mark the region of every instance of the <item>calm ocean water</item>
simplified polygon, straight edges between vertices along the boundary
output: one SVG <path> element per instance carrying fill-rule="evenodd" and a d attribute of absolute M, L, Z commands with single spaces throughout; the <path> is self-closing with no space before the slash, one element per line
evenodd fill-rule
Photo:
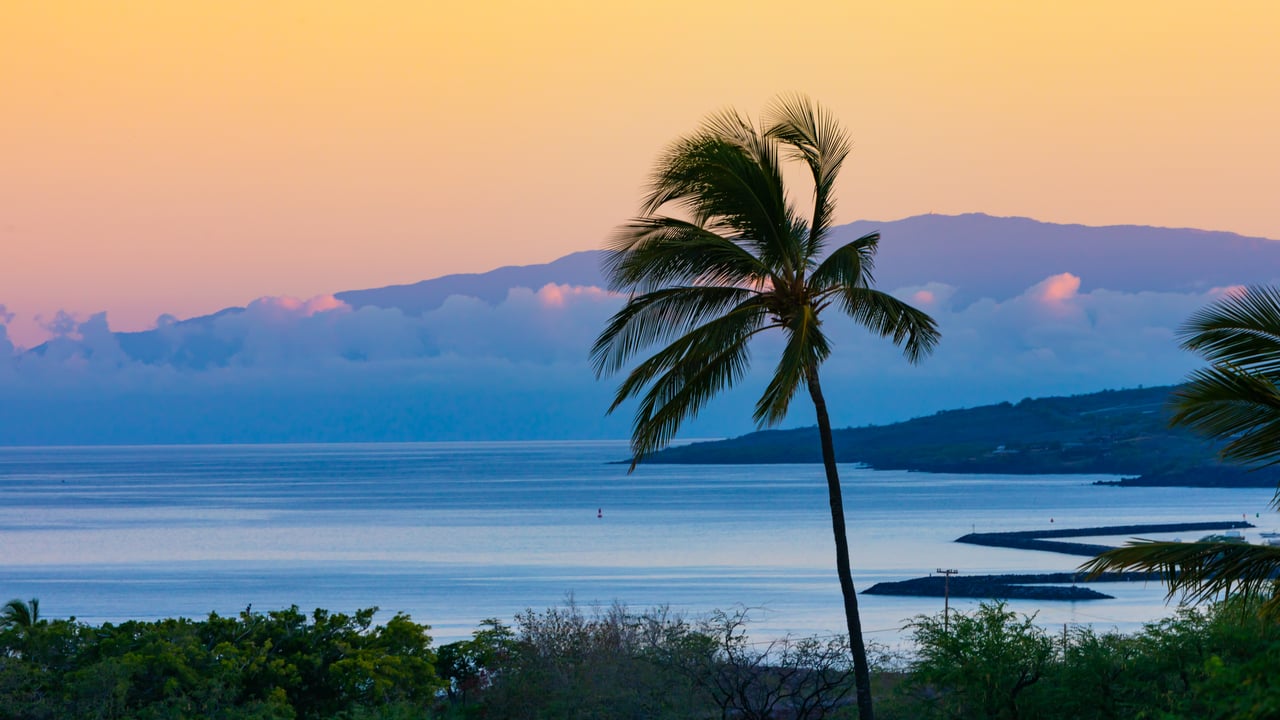
<path fill-rule="evenodd" d="M 0 448 L 0 599 L 39 597 L 44 615 L 96 622 L 274 609 L 294 604 L 343 611 L 378 605 L 384 619 L 399 610 L 433 626 L 438 642 L 468 636 L 480 620 L 561 604 L 570 593 L 580 604 L 623 602 L 635 610 L 665 604 L 694 615 L 741 604 L 753 609 L 753 635 L 839 632 L 843 626 L 824 482 L 820 466 L 641 466 L 633 475 L 611 462 L 627 456 L 624 442 L 539 442 L 336 445 L 43 448 Z M 858 589 L 951 567 L 966 573 L 1071 570 L 1080 559 L 1057 554 L 975 547 L 951 542 L 971 532 L 1158 522 L 1233 520 L 1246 516 L 1264 531 L 1275 526 L 1270 490 L 1126 489 L 1092 486 L 1101 476 L 984 477 L 871 471 L 844 465 L 842 473 Z M 1128 630 L 1171 612 L 1160 585 L 1097 585 L 1118 599 L 1075 603 L 1012 603 L 1048 626 L 1083 623 Z M 906 619 L 941 610 L 941 600 L 861 596 L 868 637 L 896 645 Z"/>

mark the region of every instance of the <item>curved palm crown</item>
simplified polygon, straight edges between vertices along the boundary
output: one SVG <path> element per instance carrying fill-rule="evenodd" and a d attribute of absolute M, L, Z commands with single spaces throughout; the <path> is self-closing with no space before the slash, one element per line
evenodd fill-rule
<path fill-rule="evenodd" d="M 3 608 L 0 612 L 0 628 L 31 628 L 39 621 L 39 600 L 33 597 L 30 601 L 26 602 L 19 599 L 13 599 L 4 604 Z"/>
<path fill-rule="evenodd" d="M 732 111 L 713 116 L 697 133 L 676 142 L 659 161 L 640 215 L 622 227 L 613 241 L 605 263 L 612 289 L 629 293 L 631 298 L 602 331 L 591 352 L 597 375 L 614 374 L 651 344 L 664 346 L 632 369 L 618 389 L 610 413 L 629 399 L 639 397 L 632 435 L 633 467 L 646 455 L 668 444 L 684 422 L 716 394 L 743 378 L 749 363 L 749 340 L 765 331 L 781 331 L 786 341 L 771 379 L 756 405 L 754 416 L 760 426 L 782 421 L 798 389 L 807 388 L 815 408 L 828 487 L 837 565 L 854 664 L 859 718 L 873 720 L 869 675 L 849 557 L 841 493 L 829 420 L 817 370 L 832 350 L 822 327 L 821 313 L 833 305 L 864 327 L 899 344 L 910 361 L 917 361 L 932 349 L 940 336 L 931 317 L 872 287 L 873 260 L 880 236 L 871 233 L 827 253 L 827 240 L 834 220 L 834 183 L 850 147 L 843 129 L 823 110 L 802 97 L 778 100 L 766 113 L 763 130 Z M 807 220 L 788 202 L 781 165 L 788 159 L 802 162 L 813 181 L 813 208 Z M 666 207 L 684 212 L 684 219 L 658 213 Z"/>
<path fill-rule="evenodd" d="M 1194 372 L 1186 384 L 1175 392 L 1172 424 L 1183 424 L 1215 439 L 1227 441 L 1220 453 L 1225 460 L 1262 465 L 1280 464 L 1280 288 L 1257 286 L 1227 296 L 1195 313 L 1180 331 L 1184 348 L 1203 354 L 1211 366 Z M 1276 581 L 1280 568 L 1280 548 L 1217 542 L 1181 543 L 1140 541 L 1106 552 L 1081 567 L 1094 575 L 1111 570 L 1141 570 L 1157 572 L 1168 585 L 1170 597 L 1183 592 L 1194 602 L 1230 593 L 1266 598 L 1261 613 L 1280 620 L 1280 594 Z M 1272 504 L 1280 504 L 1279 493 Z"/>
<path fill-rule="evenodd" d="M 710 397 L 741 379 L 749 364 L 748 340 L 767 330 L 782 330 L 787 341 L 772 378 L 756 406 L 754 418 L 761 425 L 773 425 L 783 419 L 798 388 L 816 381 L 818 367 L 831 353 L 819 314 L 833 304 L 861 325 L 903 346 L 908 360 L 917 361 L 931 350 L 939 336 L 931 317 L 872 287 L 873 261 L 880 235 L 869 234 L 823 255 L 834 215 L 834 182 L 850 147 L 843 129 L 820 108 L 800 97 L 777 101 L 766 114 L 763 131 L 732 111 L 711 117 L 700 131 L 675 143 L 660 160 L 640 215 L 622 227 L 610 245 L 606 263 L 611 289 L 632 294 L 628 304 L 613 317 L 591 350 L 597 375 L 615 374 L 643 349 L 658 342 L 667 345 L 633 369 L 619 388 L 610 412 L 632 397 L 642 396 L 635 418 L 633 440 L 634 462 L 669 443 L 684 420 L 696 413 Z M 788 202 L 782 177 L 782 160 L 797 159 L 806 164 L 814 181 L 812 215 L 807 221 Z M 688 220 L 656 213 L 666 206 L 686 211 Z"/>

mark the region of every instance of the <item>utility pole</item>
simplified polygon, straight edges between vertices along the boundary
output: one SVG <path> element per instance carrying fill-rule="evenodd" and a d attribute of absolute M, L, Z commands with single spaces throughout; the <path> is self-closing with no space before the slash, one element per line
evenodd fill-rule
<path fill-rule="evenodd" d="M 944 576 L 944 632 L 949 632 L 949 580 L 951 575 L 959 574 L 957 569 L 946 569 L 938 568 L 936 571 Z"/>

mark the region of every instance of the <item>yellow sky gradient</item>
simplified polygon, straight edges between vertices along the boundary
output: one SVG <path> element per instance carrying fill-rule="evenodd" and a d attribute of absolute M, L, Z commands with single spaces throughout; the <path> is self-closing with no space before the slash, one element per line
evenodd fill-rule
<path fill-rule="evenodd" d="M 34 315 L 107 310 L 115 329 L 140 329 L 164 311 L 187 317 L 271 293 L 302 296 L 541 261 L 595 246 L 634 211 L 645 175 L 662 147 L 716 110 L 730 105 L 753 114 L 779 92 L 802 91 L 831 107 L 849 125 L 857 146 L 842 180 L 840 220 L 892 219 L 925 212 L 1023 215 L 1049 221 L 1190 226 L 1280 238 L 1280 6 L 1271 2 L 746 2 L 430 2 L 18 0 L 0 8 L 0 300 L 18 315 L 13 334 L 30 341 Z"/>

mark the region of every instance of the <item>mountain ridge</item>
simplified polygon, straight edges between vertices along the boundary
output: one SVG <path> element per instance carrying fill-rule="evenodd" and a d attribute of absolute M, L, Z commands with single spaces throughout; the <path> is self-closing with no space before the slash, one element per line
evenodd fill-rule
<path fill-rule="evenodd" d="M 998 301 L 1012 297 L 1050 276 L 1066 272 L 1080 277 L 1082 289 L 1184 292 L 1238 284 L 1262 283 L 1280 280 L 1280 241 L 1222 231 L 1133 225 L 1094 226 L 1046 222 L 1024 217 L 969 213 L 957 215 L 925 214 L 889 221 L 859 220 L 834 228 L 831 248 L 875 230 L 883 235 L 876 263 L 877 285 L 888 290 L 939 284 L 955 289 L 953 300 L 962 306 L 986 297 Z M 334 292 L 332 296 L 356 310 L 367 307 L 398 310 L 412 317 L 440 308 L 450 296 L 473 297 L 491 305 L 500 303 L 512 288 L 538 289 L 549 284 L 603 287 L 606 283 L 599 265 L 605 251 L 584 249 L 542 264 L 502 266 L 485 272 L 448 274 L 412 283 Z M 187 340 L 181 348 L 162 341 L 159 329 L 113 333 L 130 359 L 148 363 L 171 361 L 197 369 L 223 366 L 240 348 L 234 341 L 208 337 Z M 178 328 L 209 331 L 217 319 L 246 312 L 238 306 L 175 322 Z M 997 263 L 972 264 L 973 244 L 985 245 L 985 252 L 1000 259 Z M 44 353 L 46 342 L 28 352 Z M 1180 259 L 1192 256 L 1195 262 L 1180 265 Z"/>

